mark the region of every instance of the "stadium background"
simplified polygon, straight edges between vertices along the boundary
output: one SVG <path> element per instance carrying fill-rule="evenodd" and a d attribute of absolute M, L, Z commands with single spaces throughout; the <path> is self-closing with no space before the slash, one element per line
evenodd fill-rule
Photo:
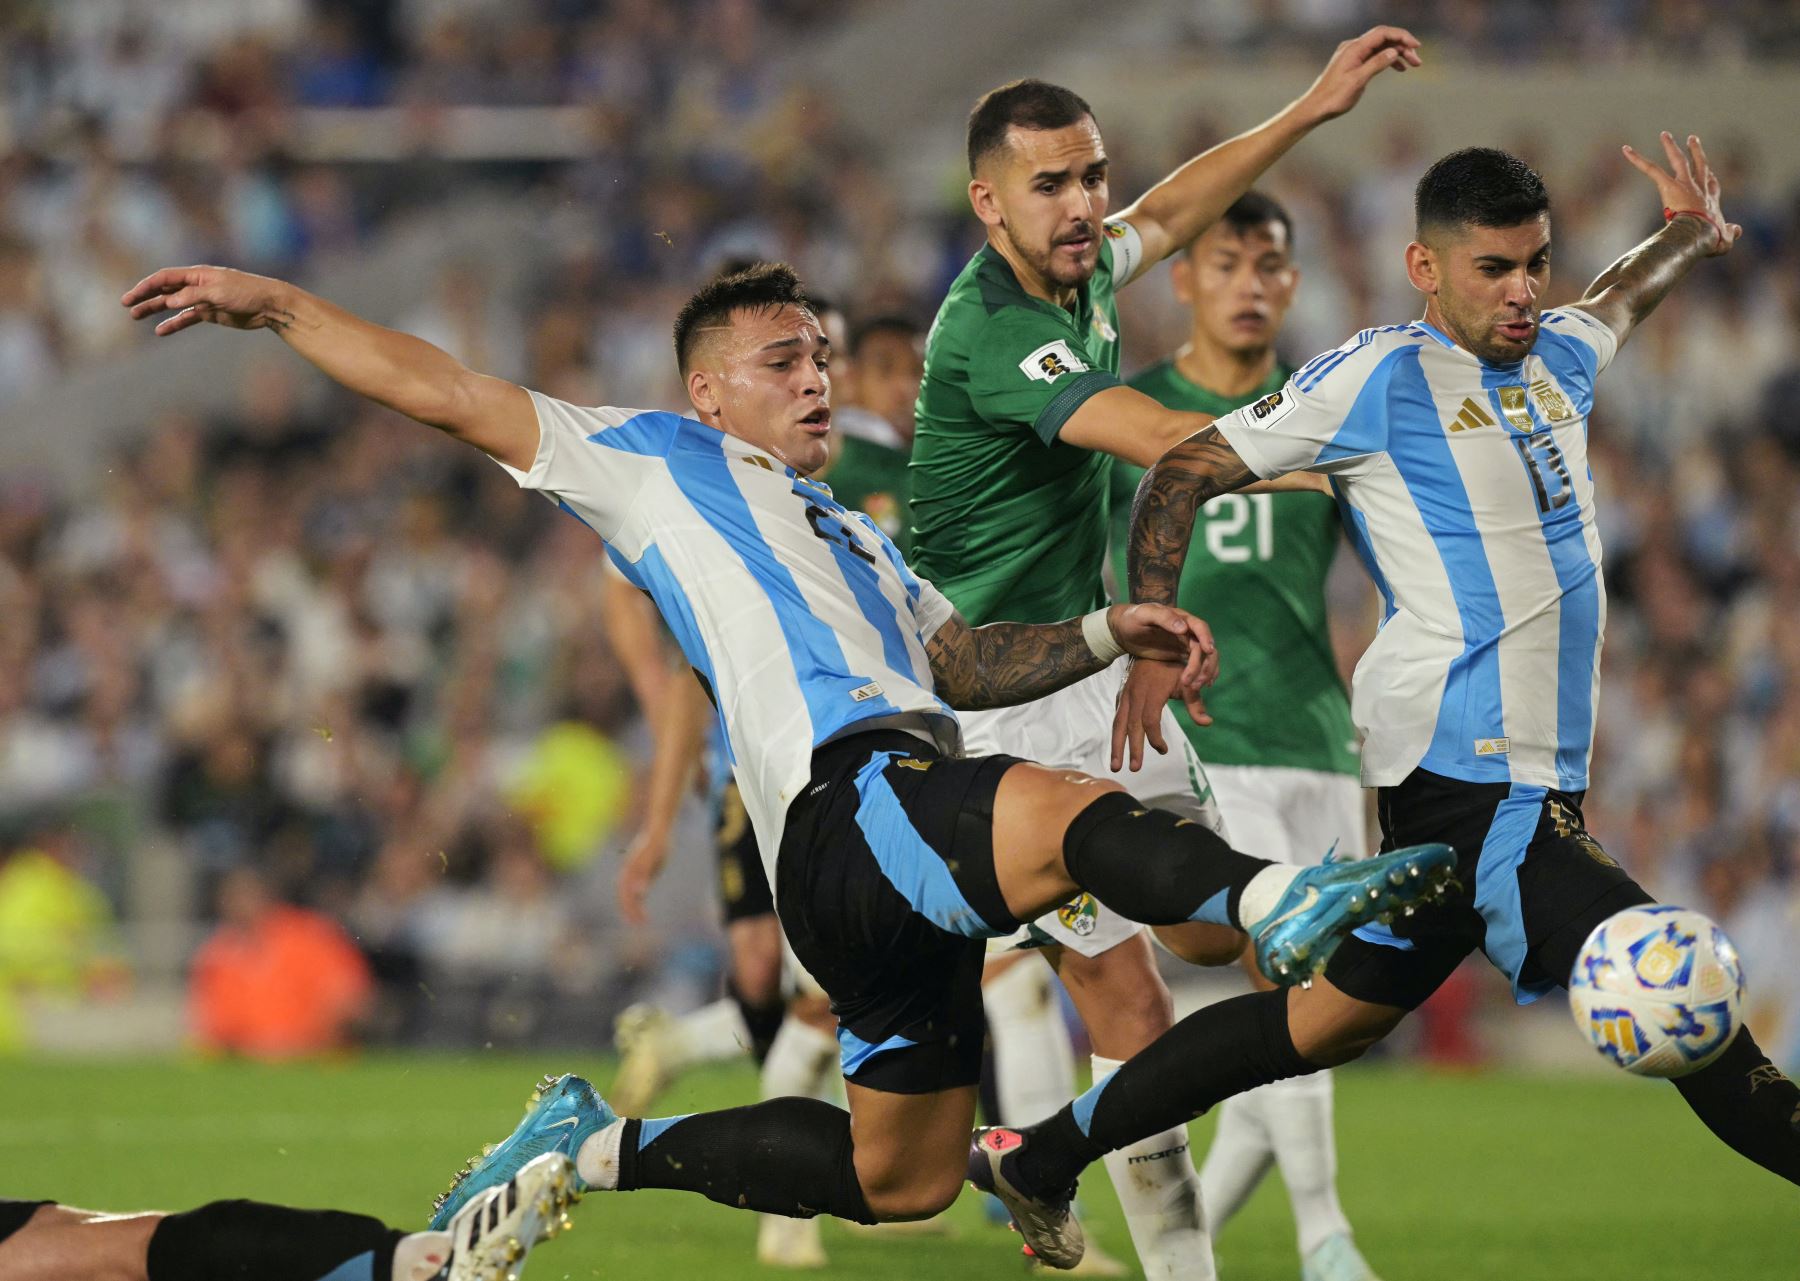
<path fill-rule="evenodd" d="M 1089 96 L 1106 130 L 1120 204 L 1188 154 L 1261 118 L 1304 87 L 1332 44 L 1374 20 L 1406 23 L 1425 39 L 1426 69 L 1378 83 L 1355 114 L 1297 148 L 1263 184 L 1294 213 L 1303 280 L 1283 348 L 1298 359 L 1417 310 L 1400 270 L 1414 178 L 1441 150 L 1478 141 L 1508 146 L 1544 169 L 1555 203 L 1557 303 L 1657 223 L 1653 197 L 1616 153 L 1666 127 L 1705 136 L 1746 243 L 1670 298 L 1609 374 L 1592 438 L 1612 601 L 1590 827 L 1653 892 L 1719 918 L 1744 951 L 1761 1043 L 1800 1068 L 1800 141 L 1800 6 L 1772 2 L 1227 0 L 1116 4 L 805 0 L 64 1 L 8 6 L 0 27 L 0 745 L 0 1060 L 0 1194 L 175 1204 L 234 1190 L 214 1161 L 224 1151 L 260 1190 L 409 1214 L 473 1140 L 502 1124 L 542 1056 L 471 1065 L 471 1057 L 555 1046 L 597 1073 L 615 1010 L 647 995 L 679 1008 L 714 995 L 719 955 L 703 817 L 691 813 L 646 931 L 627 929 L 609 899 L 640 797 L 649 741 L 607 637 L 592 535 L 516 489 L 485 461 L 335 393 L 273 340 L 204 332 L 155 348 L 116 305 L 121 290 L 156 266 L 208 260 L 291 277 L 376 319 L 431 337 L 470 363 L 582 403 L 677 405 L 667 325 L 692 283 L 728 255 L 784 256 L 854 316 L 901 309 L 925 318 L 978 239 L 962 195 L 961 119 L 976 93 L 1009 75 L 1041 73 Z M 1770 1276 L 1786 1192 L 1719 1153 L 1657 1087 L 1612 1080 L 1574 1037 L 1558 1000 L 1518 1013 L 1487 969 L 1473 965 L 1380 1063 L 1344 1074 L 1346 1198 L 1360 1227 L 1408 1245 L 1422 1218 L 1466 1245 L 1469 1214 L 1497 1277 L 1534 1220 L 1480 1208 L 1483 1169 L 1504 1183 L 1541 1177 L 1508 1109 L 1523 1099 L 1604 1137 L 1541 1157 L 1569 1179 L 1645 1151 L 1692 1153 L 1662 1205 L 1611 1188 L 1612 1214 L 1668 1222 L 1701 1182 L 1743 1258 L 1713 1275 Z M 334 1059 L 332 1090 L 305 1071 L 191 1065 L 190 978 L 225 905 L 242 914 L 259 886 L 340 924 L 366 958 L 342 957 L 330 932 L 296 936 L 308 964 L 374 976 L 364 1065 Z M 1123 294 L 1128 368 L 1177 343 L 1182 319 L 1160 281 Z M 1437 1207 L 1395 1125 L 1394 1097 L 1419 1098 L 1439 1179 L 1475 1190 Z M 1241 1276 L 1284 1275 L 1278 1197 L 1253 1206 Z M 1333 584 L 1346 663 L 1367 637 L 1367 591 L 1344 565 Z M 982 1256 L 966 1243 L 907 1260 L 865 1246 L 857 1271 L 971 1266 Z M 678 1232 L 731 1234 L 724 1212 L 642 1198 Z M 1383 1268 L 1396 1277 L 1491 1273 L 1428 1249 Z M 106 1178 L 58 1150 L 66 1141 L 113 1156 Z M 171 1159 L 122 1182 L 118 1170 L 173 1142 Z M 1222 990 L 1173 972 L 1188 1002 Z M 691 1087 L 729 1096 L 729 1072 Z"/>

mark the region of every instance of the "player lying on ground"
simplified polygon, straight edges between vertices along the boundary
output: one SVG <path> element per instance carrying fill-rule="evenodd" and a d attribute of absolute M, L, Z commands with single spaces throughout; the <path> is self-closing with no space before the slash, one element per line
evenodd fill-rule
<path fill-rule="evenodd" d="M 580 1082 L 550 1090 L 514 1135 L 453 1189 L 443 1213 L 551 1146 L 575 1153 L 584 1184 L 605 1188 L 676 1187 L 747 1209 L 868 1221 L 928 1217 L 952 1203 L 964 1181 L 981 1054 L 979 982 L 985 943 L 1084 891 L 1150 925 L 1197 919 L 1246 929 L 1269 976 L 1294 983 L 1310 973 L 1357 924 L 1437 891 L 1455 857 L 1439 845 L 1341 866 L 1298 869 L 1243 855 L 1207 829 L 1137 804 L 1119 785 L 1006 757 L 961 758 L 955 708 L 1026 702 L 1098 671 L 1126 651 L 1184 661 L 1188 690 L 1216 674 L 1216 657 L 1204 628 L 1174 609 L 1115 606 L 1057 624 L 968 627 L 868 519 L 846 511 L 810 476 L 828 457 L 829 348 L 791 270 L 769 265 L 706 285 L 676 321 L 676 356 L 696 416 L 573 406 L 469 370 L 431 344 L 376 326 L 283 282 L 206 266 L 157 271 L 121 300 L 167 335 L 207 322 L 272 332 L 344 386 L 472 444 L 594 528 L 616 566 L 654 598 L 689 662 L 713 693 L 793 952 L 829 995 L 837 1017 L 850 1112 L 811 1099 L 777 1099 L 725 1111 L 644 1121 L 619 1119 Z M 1245 1083 L 1302 1070 L 1281 1010 L 1237 1002 L 1240 1052 L 1227 1056 Z M 1188 1049 L 1162 1058 L 1170 1092 L 1191 1072 Z"/>
<path fill-rule="evenodd" d="M 0 1281 L 335 1281 L 513 1281 L 533 1245 L 558 1231 L 575 1192 L 575 1172 L 567 1157 L 549 1153 L 525 1165 L 514 1178 L 468 1201 L 444 1230 L 406 1233 L 366 1216 L 335 1211 L 310 1211 L 244 1200 L 214 1202 L 184 1213 L 101 1214 L 50 1202 L 0 1200 Z"/>
<path fill-rule="evenodd" d="M 1455 153 L 1434 164 L 1417 186 L 1418 239 L 1406 249 L 1409 279 L 1428 298 L 1423 321 L 1365 332 L 1301 369 L 1286 386 L 1175 448 L 1145 476 L 1135 504 L 1129 553 L 1133 599 L 1174 601 L 1199 504 L 1262 477 L 1302 468 L 1329 474 L 1386 603 L 1387 621 L 1357 670 L 1353 708 L 1364 737 L 1363 781 L 1379 788 L 1384 841 L 1451 841 L 1460 852 L 1460 890 L 1447 908 L 1355 933 L 1308 988 L 1256 998 L 1282 1014 L 1295 1058 L 1265 1081 L 1351 1060 L 1389 1032 L 1479 946 L 1511 980 L 1522 1003 L 1566 984 L 1581 944 L 1600 920 L 1651 899 L 1584 831 L 1580 807 L 1588 782 L 1604 600 L 1586 437 L 1595 379 L 1635 327 L 1701 258 L 1728 252 L 1740 231 L 1721 215 L 1718 185 L 1696 137 L 1684 151 L 1665 133 L 1668 173 L 1627 148 L 1626 157 L 1656 184 L 1668 225 L 1607 268 L 1576 305 L 1539 314 L 1551 256 L 1549 201 L 1540 178 L 1515 157 L 1482 148 Z M 1200 1113 L 1247 1084 L 1233 1067 L 1242 1033 L 1215 1006 L 1185 1020 L 1168 1039 L 1048 1122 L 1012 1136 L 1006 1172 L 1027 1194 L 1052 1195 L 1101 1152 L 1131 1139 L 1149 1110 L 1172 1121 Z M 1774 1067 L 1745 1028 L 1717 1062 L 1674 1083 L 1704 1123 L 1737 1152 L 1800 1184 L 1800 1090 Z M 1129 676 L 1114 745 L 1138 761 L 1181 674 L 1140 662 Z M 1187 1074 L 1169 1072 L 1164 1058 L 1188 1045 Z"/>

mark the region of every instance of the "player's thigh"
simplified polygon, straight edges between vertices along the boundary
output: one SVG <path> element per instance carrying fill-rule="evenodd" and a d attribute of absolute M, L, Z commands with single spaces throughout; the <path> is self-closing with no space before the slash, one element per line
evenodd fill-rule
<path fill-rule="evenodd" d="M 1140 929 L 1111 949 L 1091 956 L 1064 947 L 1046 949 L 1046 958 L 1064 984 L 1081 1017 L 1095 1053 L 1107 1058 L 1126 1059 L 1141 1051 L 1173 1024 L 1172 997 L 1157 971 L 1148 936 Z"/>
<path fill-rule="evenodd" d="M 1333 1066 L 1356 1058 L 1394 1029 L 1411 1007 L 1368 1000 L 1351 994 L 1333 983 L 1328 973 L 1301 987 L 1290 989 L 1288 1000 L 1289 1032 L 1297 1051 L 1310 1062 L 1321 1067 Z"/>
<path fill-rule="evenodd" d="M 966 1178 L 969 1137 L 974 1121 L 977 1093 L 974 1084 L 926 1094 L 897 1094 L 852 1083 L 847 1086 L 856 1172 L 864 1197 L 878 1218 L 891 1221 L 932 1217 L 953 1202 Z"/>
<path fill-rule="evenodd" d="M 1554 987 L 1567 987 L 1578 952 L 1594 928 L 1616 912 L 1655 901 L 1604 850 L 1586 830 L 1576 797 L 1548 800 L 1537 831 L 1515 873 L 1519 927 L 1526 947 L 1517 987 L 1523 993 L 1539 994 Z"/>
<path fill-rule="evenodd" d="M 1118 785 L 1075 770 L 1052 768 L 1021 760 L 1011 765 L 1000 779 L 992 809 L 992 859 L 1000 891 L 1009 912 L 1017 919 L 1026 922 L 1058 908 L 1080 893 L 1064 862 L 1064 839 L 1075 818 L 1104 795 L 1122 790 Z"/>
<path fill-rule="evenodd" d="M 85 1281 L 142 1281 L 146 1274 L 149 1241 L 164 1216 L 159 1213 L 112 1215 L 53 1204 L 35 1205 L 0 1201 L 0 1281 L 39 1281 L 52 1277 L 81 1278 Z"/>
<path fill-rule="evenodd" d="M 973 1085 L 979 1080 L 983 1031 L 980 985 L 985 940 L 1010 925 L 994 881 L 990 841 L 992 796 L 1010 760 L 943 759 L 908 735 L 864 735 L 818 753 L 811 785 L 790 810 L 776 872 L 780 919 L 799 967 L 821 986 L 836 1014 L 843 1072 L 852 1084 L 895 1094 L 926 1094 Z"/>

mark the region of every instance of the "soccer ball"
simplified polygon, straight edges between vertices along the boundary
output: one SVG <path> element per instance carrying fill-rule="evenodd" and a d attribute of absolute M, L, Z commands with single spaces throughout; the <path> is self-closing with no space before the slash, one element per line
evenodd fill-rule
<path fill-rule="evenodd" d="M 1664 1078 L 1681 1077 L 1707 1066 L 1725 1050 L 1739 1027 L 1744 985 L 1737 950 L 1719 927 L 1699 912 L 1671 906 L 1652 905 L 1619 911 L 1596 927 L 1583 945 L 1570 976 L 1569 991 L 1573 1017 L 1599 1053 L 1631 1074 Z"/>

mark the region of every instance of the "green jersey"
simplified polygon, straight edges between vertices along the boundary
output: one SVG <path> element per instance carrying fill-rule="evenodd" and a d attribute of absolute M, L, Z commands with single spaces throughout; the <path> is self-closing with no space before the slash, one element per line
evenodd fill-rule
<path fill-rule="evenodd" d="M 896 543 L 903 555 L 908 552 L 909 501 L 908 451 L 845 431 L 838 444 L 836 454 L 820 477 L 828 484 L 835 499 L 847 509 L 865 512 Z"/>
<path fill-rule="evenodd" d="M 1340 537 L 1339 515 L 1330 497 L 1313 493 L 1220 496 L 1201 509 L 1178 589 L 1179 605 L 1207 620 L 1218 643 L 1222 660 L 1220 677 L 1204 696 L 1215 723 L 1201 728 L 1178 703 L 1175 713 L 1200 758 L 1209 764 L 1295 768 L 1357 775 L 1358 755 L 1349 702 L 1333 653 L 1323 586 Z M 1173 409 L 1221 416 L 1282 388 L 1292 370 L 1278 366 L 1263 385 L 1240 397 L 1222 397 L 1192 383 L 1167 359 L 1133 378 L 1130 384 Z M 1114 467 L 1115 571 L 1123 588 L 1130 503 L 1144 470 L 1119 461 Z"/>
<path fill-rule="evenodd" d="M 946 595 L 972 626 L 998 620 L 1051 623 L 1103 606 L 1111 457 L 1059 441 L 1062 426 L 1090 396 L 1119 384 L 1115 267 L 1125 279 L 1139 251 L 1135 232 L 1118 223 L 1105 226 L 1096 273 L 1078 292 L 1073 309 L 1061 308 L 1026 293 L 1003 258 L 988 246 L 978 252 L 954 282 L 930 330 L 917 409 L 912 464 L 912 564 Z"/>

